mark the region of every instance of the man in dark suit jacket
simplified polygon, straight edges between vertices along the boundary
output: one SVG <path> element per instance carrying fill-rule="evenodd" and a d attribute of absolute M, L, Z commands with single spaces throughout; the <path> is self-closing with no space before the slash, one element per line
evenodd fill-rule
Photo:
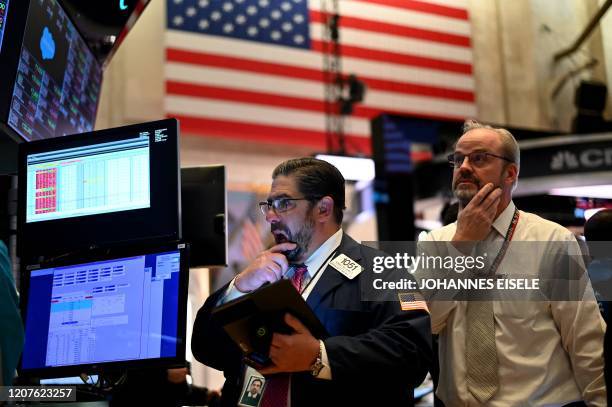
<path fill-rule="evenodd" d="M 244 386 L 245 367 L 240 350 L 211 317 L 211 311 L 220 304 L 256 289 L 266 282 L 273 282 L 296 273 L 298 268 L 292 264 L 303 263 L 308 268 L 305 285 L 300 292 L 330 334 L 329 338 L 314 338 L 298 319 L 287 314 L 284 321 L 295 331 L 289 335 L 274 333 L 270 350 L 273 366 L 258 370 L 267 380 L 261 405 L 265 406 L 273 380 L 290 373 L 290 395 L 281 404 L 294 407 L 307 406 L 365 405 L 406 406 L 413 404 L 413 388 L 423 380 L 431 361 L 430 326 L 429 315 L 425 309 L 402 310 L 399 301 L 363 301 L 360 284 L 365 282 L 374 257 L 383 253 L 357 243 L 341 230 L 344 205 L 344 178 L 335 167 L 321 160 L 303 158 L 285 161 L 274 170 L 272 187 L 267 201 L 260 203 L 277 244 L 259 255 L 248 267 L 226 286 L 211 295 L 198 313 L 193 331 L 192 348 L 195 358 L 212 367 L 223 371 L 226 379 L 222 394 L 222 406 L 236 406 Z M 333 261 L 343 255 L 362 266 L 362 272 L 354 277 L 338 269 Z"/>

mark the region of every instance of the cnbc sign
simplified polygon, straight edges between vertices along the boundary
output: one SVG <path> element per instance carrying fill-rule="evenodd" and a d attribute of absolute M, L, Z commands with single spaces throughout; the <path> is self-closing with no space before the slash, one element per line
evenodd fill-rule
<path fill-rule="evenodd" d="M 564 150 L 560 151 L 553 156 L 550 161 L 550 168 L 551 172 L 569 170 L 575 170 L 581 168 L 594 169 L 607 168 L 612 167 L 612 147 L 601 149 L 590 149 L 582 151 L 579 153 L 569 150 Z"/>
<path fill-rule="evenodd" d="M 521 147 L 521 178 L 528 177 L 538 177 L 556 175 L 612 171 L 612 134 L 607 141 L 600 138 L 596 141 L 589 141 L 587 136 L 584 140 L 573 143 L 546 145 L 544 140 L 536 147 L 530 148 L 528 141 L 525 147 Z"/>

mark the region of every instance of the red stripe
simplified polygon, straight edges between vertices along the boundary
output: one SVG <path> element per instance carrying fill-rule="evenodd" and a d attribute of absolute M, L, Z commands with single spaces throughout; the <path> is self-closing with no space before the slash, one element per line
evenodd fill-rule
<path fill-rule="evenodd" d="M 292 78 L 311 80 L 324 83 L 326 81 L 322 71 L 304 68 L 295 68 L 288 65 L 262 62 L 239 58 L 218 56 L 218 55 L 193 52 L 168 48 L 166 52 L 168 61 L 207 66 L 250 72 L 275 75 Z M 475 98 L 473 92 L 430 86 L 365 77 L 360 77 L 370 89 L 413 95 L 418 95 L 473 102 Z"/>
<path fill-rule="evenodd" d="M 326 138 L 325 133 L 277 126 L 272 126 L 221 120 L 214 120 L 167 113 L 167 117 L 176 117 L 180 122 L 181 132 L 184 133 L 208 137 L 218 137 L 278 144 L 304 146 L 310 147 L 314 150 L 324 151 L 326 147 Z M 347 151 L 369 154 L 371 150 L 370 139 L 352 135 L 347 135 Z"/>
<path fill-rule="evenodd" d="M 468 11 L 465 9 L 434 4 L 416 0 L 356 0 L 358 1 L 382 5 L 392 7 L 421 12 L 464 20 L 468 20 Z"/>
<path fill-rule="evenodd" d="M 374 50 L 362 47 L 343 45 L 341 48 L 342 55 L 370 61 L 375 61 L 427 68 L 436 70 L 468 74 L 472 74 L 472 66 L 469 64 L 393 52 Z M 321 71 L 308 68 L 302 68 L 298 66 L 285 64 L 257 61 L 257 64 L 262 67 L 261 71 L 276 74 L 282 74 L 288 70 L 294 71 L 296 77 L 301 77 L 305 79 L 313 79 L 317 77 L 322 77 Z M 244 59 L 232 57 L 222 56 L 217 54 L 199 53 L 175 49 L 167 47 L 167 56 L 171 61 L 174 57 L 173 54 L 178 52 L 186 54 L 192 54 L 195 58 L 208 60 L 216 66 L 232 68 L 238 68 Z M 311 40 L 312 50 L 318 52 L 324 53 L 324 42 L 317 40 Z"/>
<path fill-rule="evenodd" d="M 471 64 L 462 63 L 412 55 L 386 51 L 375 50 L 356 46 L 341 45 L 341 56 L 358 58 L 370 61 L 375 61 L 421 67 L 438 70 L 469 74 L 473 73 Z M 311 46 L 313 50 L 320 52 L 324 52 L 324 42 L 317 40 L 311 40 Z"/>
<path fill-rule="evenodd" d="M 174 81 L 166 81 L 166 94 L 180 95 L 184 96 L 205 98 L 270 106 L 319 112 L 324 113 L 326 108 L 325 103 L 321 100 L 278 95 L 261 92 L 231 89 L 227 88 Z M 382 110 L 357 104 L 352 116 L 369 119 L 373 118 L 382 112 Z M 401 115 L 415 116 L 415 112 L 398 110 L 390 111 L 385 108 L 385 113 L 391 113 Z M 435 116 L 436 119 L 442 118 L 447 120 L 449 116 Z M 457 117 L 453 118 L 463 120 L 463 117 Z M 434 115 L 426 115 L 431 119 Z M 423 116 L 422 112 L 419 116 Z"/>
<path fill-rule="evenodd" d="M 471 47 L 471 41 L 469 37 L 465 36 L 450 34 L 429 30 L 369 20 L 354 17 L 340 16 L 340 28 L 351 28 L 378 33 L 382 33 L 402 37 L 406 37 L 465 47 Z M 310 14 L 311 21 L 325 24 L 326 21 L 325 14 L 311 9 Z"/>
<path fill-rule="evenodd" d="M 323 72 L 319 70 L 298 67 L 290 65 L 249 60 L 247 59 L 223 56 L 201 52 L 188 51 L 171 48 L 166 48 L 166 57 L 168 61 L 179 62 L 230 69 L 275 75 L 302 79 L 322 81 L 324 79 Z"/>

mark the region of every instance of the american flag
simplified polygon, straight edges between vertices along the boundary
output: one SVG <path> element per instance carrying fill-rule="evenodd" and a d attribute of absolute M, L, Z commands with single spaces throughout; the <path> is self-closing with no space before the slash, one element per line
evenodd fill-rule
<path fill-rule="evenodd" d="M 400 293 L 398 295 L 400 303 L 401 310 L 405 311 L 414 310 L 424 310 L 429 312 L 427 305 L 422 295 L 418 293 Z"/>
<path fill-rule="evenodd" d="M 167 0 L 166 62 L 165 73 L 166 88 L 165 109 L 167 116 L 179 118 L 184 133 L 208 136 L 254 140 L 273 143 L 301 145 L 323 150 L 325 144 L 325 110 L 324 91 L 325 77 L 323 71 L 325 14 L 321 5 L 323 0 Z M 370 119 L 383 112 L 433 118 L 462 119 L 476 116 L 470 30 L 466 0 L 339 0 L 340 34 L 343 74 L 354 73 L 367 84 L 366 97 L 346 122 L 347 146 L 362 152 L 370 152 Z"/>

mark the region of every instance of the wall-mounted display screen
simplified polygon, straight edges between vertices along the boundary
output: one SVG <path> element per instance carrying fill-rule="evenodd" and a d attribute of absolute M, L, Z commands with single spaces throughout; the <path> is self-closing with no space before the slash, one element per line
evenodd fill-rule
<path fill-rule="evenodd" d="M 35 140 L 91 131 L 94 126 L 102 78 L 102 70 L 98 62 L 65 12 L 56 0 L 32 0 L 30 4 L 8 117 L 8 124 L 27 141 Z"/>
<path fill-rule="evenodd" d="M 8 12 L 9 0 L 0 0 L 0 49 L 1 51 L 3 40 L 4 34 Z"/>

